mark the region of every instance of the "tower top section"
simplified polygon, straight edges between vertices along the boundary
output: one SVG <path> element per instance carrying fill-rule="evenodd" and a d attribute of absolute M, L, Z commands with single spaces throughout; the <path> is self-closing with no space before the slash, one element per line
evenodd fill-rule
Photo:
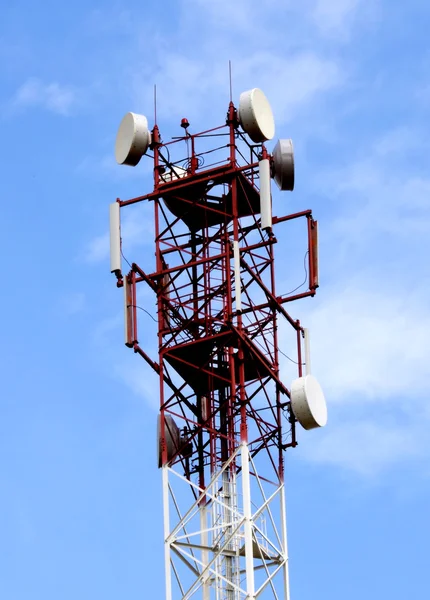
<path fill-rule="evenodd" d="M 241 93 L 238 109 L 231 99 L 224 124 L 195 134 L 192 123 L 184 115 L 178 124 L 178 136 L 164 141 L 155 117 L 151 129 L 145 116 L 129 113 L 122 120 L 117 136 L 116 157 L 119 163 L 135 167 L 146 154 L 153 161 L 153 189 L 147 195 L 111 203 L 111 270 L 124 290 L 125 344 L 146 361 L 159 377 L 160 410 L 157 422 L 157 463 L 163 473 L 163 502 L 167 600 L 191 600 L 199 596 L 206 600 L 255 600 L 280 597 L 277 586 L 284 590 L 284 600 L 289 600 L 288 563 L 284 493 L 284 451 L 297 445 L 296 423 L 306 430 L 324 427 L 327 417 L 324 394 L 310 371 L 308 330 L 287 311 L 288 302 L 315 295 L 318 284 L 317 225 L 310 210 L 288 215 L 272 216 L 272 178 L 282 192 L 294 190 L 294 159 L 291 139 L 278 140 L 272 155 L 264 145 L 275 136 L 275 122 L 269 102 L 263 92 L 256 88 Z M 297 219 L 307 228 L 307 249 L 303 259 L 307 280 L 284 295 L 277 292 L 275 256 L 277 226 Z M 122 272 L 120 209 L 139 202 L 150 202 L 153 206 L 154 253 L 139 253 L 139 265 L 130 258 L 128 274 Z M 148 341 L 148 327 L 138 328 L 138 308 L 148 314 L 148 295 L 139 296 L 137 286 L 148 285 L 154 298 L 159 356 L 152 358 L 142 345 Z M 294 283 L 294 255 L 282 249 L 282 286 L 289 276 Z M 281 369 L 282 355 L 294 366 Z M 290 387 L 282 379 L 291 373 L 294 379 Z M 287 328 L 280 329 L 279 320 L 286 321 Z"/>
<path fill-rule="evenodd" d="M 275 132 L 275 124 L 273 112 L 269 102 L 262 90 L 255 88 L 241 93 L 238 108 L 230 101 L 225 124 L 196 134 L 190 131 L 190 123 L 186 117 L 182 118 L 180 123 L 183 133 L 166 142 L 162 141 L 160 130 L 157 123 L 150 129 L 146 116 L 130 112 L 125 115 L 118 129 L 115 148 L 115 157 L 118 164 L 136 167 L 144 155 L 153 152 L 157 153 L 154 178 L 155 187 L 194 175 L 217 165 L 221 174 L 223 163 L 230 163 L 230 166 L 254 169 L 256 163 L 263 158 L 270 159 L 269 172 L 281 190 L 293 191 L 294 185 L 294 168 L 293 147 L 290 139 L 278 140 L 273 157 L 267 153 L 264 143 L 273 139 Z M 180 158 L 175 155 L 181 141 L 187 144 L 187 159 Z M 209 146 L 210 138 L 216 139 L 219 147 L 215 148 Z M 239 152 L 231 151 L 234 145 Z M 219 145 L 223 141 L 227 141 L 225 145 Z"/>

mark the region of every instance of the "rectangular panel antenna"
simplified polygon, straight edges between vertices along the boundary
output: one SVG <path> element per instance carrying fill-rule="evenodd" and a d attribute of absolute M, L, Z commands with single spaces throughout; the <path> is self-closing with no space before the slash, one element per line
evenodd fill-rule
<path fill-rule="evenodd" d="M 110 203 L 110 257 L 111 273 L 115 273 L 119 275 L 121 272 L 121 245 L 120 222 L 120 206 L 118 202 Z"/>
<path fill-rule="evenodd" d="M 272 229 L 272 218 L 271 195 L 270 163 L 269 159 L 264 159 L 259 162 L 260 190 L 260 201 L 261 223 L 261 229 Z"/>

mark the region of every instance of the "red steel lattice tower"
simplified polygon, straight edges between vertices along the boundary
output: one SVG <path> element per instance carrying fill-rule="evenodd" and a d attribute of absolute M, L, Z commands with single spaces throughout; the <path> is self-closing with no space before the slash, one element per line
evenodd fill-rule
<path fill-rule="evenodd" d="M 271 138 L 271 112 L 261 91 L 252 90 L 241 95 L 240 113 L 230 101 L 225 125 L 199 133 L 190 133 L 188 119 L 182 119 L 183 135 L 163 143 L 157 123 L 150 132 L 145 117 L 129 113 L 122 122 L 117 139 L 117 161 L 134 166 L 148 149 L 153 155 L 154 190 L 140 197 L 111 204 L 111 267 L 125 296 L 125 343 L 148 363 L 159 377 L 160 410 L 158 419 L 159 459 L 163 483 L 166 600 L 186 599 L 201 595 L 203 599 L 232 600 L 289 597 L 288 565 L 284 481 L 284 451 L 296 445 L 296 420 L 308 428 L 324 424 L 320 406 L 312 408 L 312 402 L 320 402 L 316 381 L 301 372 L 307 332 L 286 310 L 287 303 L 314 294 L 318 286 L 317 227 L 310 210 L 286 216 L 271 216 L 270 177 L 274 177 L 281 189 L 292 189 L 295 181 L 291 141 L 280 140 L 272 157 L 262 142 Z M 308 291 L 287 297 L 277 295 L 275 284 L 275 229 L 293 219 L 304 219 L 308 230 Z M 152 203 L 154 211 L 155 268 L 147 273 L 134 261 L 128 274 L 121 272 L 119 211 L 139 202 Z M 158 329 L 158 359 L 150 357 L 138 332 L 137 291 L 139 285 L 149 286 L 156 298 Z M 278 319 L 284 319 L 294 332 L 297 348 L 297 379 L 290 389 L 281 381 L 279 368 Z"/>

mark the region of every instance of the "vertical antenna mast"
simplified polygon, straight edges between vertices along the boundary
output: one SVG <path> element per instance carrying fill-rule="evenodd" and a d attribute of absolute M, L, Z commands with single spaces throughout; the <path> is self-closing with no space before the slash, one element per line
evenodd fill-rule
<path fill-rule="evenodd" d="M 231 60 L 229 60 L 229 84 L 230 98 L 230 102 L 234 101 L 233 100 L 232 87 L 232 67 Z"/>

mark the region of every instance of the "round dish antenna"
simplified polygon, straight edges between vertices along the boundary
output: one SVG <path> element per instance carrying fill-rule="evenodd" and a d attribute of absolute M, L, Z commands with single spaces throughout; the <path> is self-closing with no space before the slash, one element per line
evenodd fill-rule
<path fill-rule="evenodd" d="M 294 415 L 305 430 L 308 430 L 325 426 L 327 422 L 327 408 L 323 392 L 316 378 L 311 375 L 306 375 L 293 381 L 291 388 L 291 407 Z"/>
<path fill-rule="evenodd" d="M 115 148 L 115 157 L 118 164 L 123 164 L 131 166 L 136 166 L 139 162 L 141 158 L 146 152 L 151 142 L 151 134 L 148 128 L 148 122 L 145 116 L 130 112 L 125 115 L 120 124 L 117 134 Z"/>
<path fill-rule="evenodd" d="M 165 438 L 167 449 L 167 462 L 179 454 L 186 458 L 190 456 L 192 452 L 192 443 L 188 440 L 188 436 L 182 433 L 178 426 L 171 415 L 166 414 L 164 415 L 165 429 Z M 163 466 L 162 461 L 161 433 L 161 415 L 159 414 L 157 418 L 157 453 L 158 467 L 161 468 Z"/>
<path fill-rule="evenodd" d="M 293 191 L 295 179 L 294 158 L 292 139 L 279 139 L 275 147 L 273 153 L 273 177 L 280 190 L 285 191 Z"/>
<path fill-rule="evenodd" d="M 178 453 L 181 440 L 180 432 L 179 428 L 171 415 L 165 415 L 165 435 L 167 450 L 167 455 L 168 461 L 172 459 L 174 455 Z M 157 423 L 157 453 L 158 467 L 161 468 L 162 466 L 161 430 L 161 418 L 158 414 Z"/>
<path fill-rule="evenodd" d="M 272 139 L 275 133 L 275 126 L 273 114 L 270 104 L 265 95 L 260 89 L 254 88 L 241 94 L 239 102 L 239 120 L 244 130 L 255 143 L 260 143 Z"/>

